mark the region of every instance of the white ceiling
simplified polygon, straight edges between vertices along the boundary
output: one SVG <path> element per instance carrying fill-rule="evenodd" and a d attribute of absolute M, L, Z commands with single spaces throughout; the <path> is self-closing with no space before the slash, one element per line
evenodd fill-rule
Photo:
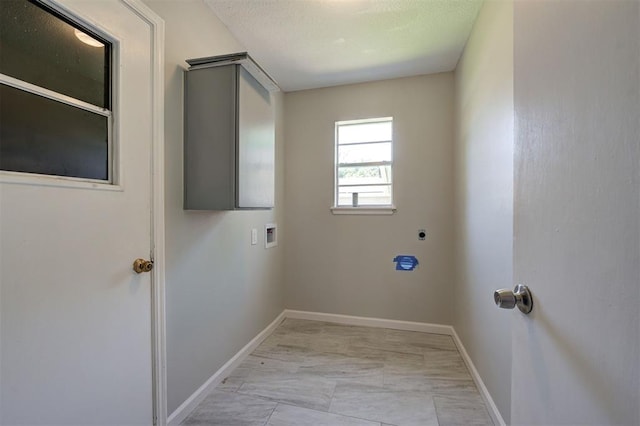
<path fill-rule="evenodd" d="M 461 54 L 483 0 L 204 0 L 256 61 L 275 79 L 283 90 L 291 91 L 408 76 L 450 71 L 454 69 Z"/>

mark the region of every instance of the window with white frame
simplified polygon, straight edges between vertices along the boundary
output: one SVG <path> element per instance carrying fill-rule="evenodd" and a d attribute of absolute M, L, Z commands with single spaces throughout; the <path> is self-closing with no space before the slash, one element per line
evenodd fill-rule
<path fill-rule="evenodd" d="M 56 176 L 114 183 L 112 152 L 113 115 L 112 82 L 113 44 L 73 17 L 63 13 L 48 2 L 33 0 L 0 0 L 0 171 Z"/>
<path fill-rule="evenodd" d="M 384 117 L 362 120 L 340 121 L 335 123 L 335 207 L 391 207 L 393 203 L 392 193 L 393 139 L 393 117 Z"/>

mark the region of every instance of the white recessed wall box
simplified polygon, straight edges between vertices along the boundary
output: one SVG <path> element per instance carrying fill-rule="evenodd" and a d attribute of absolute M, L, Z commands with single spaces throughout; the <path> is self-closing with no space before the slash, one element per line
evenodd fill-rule
<path fill-rule="evenodd" d="M 276 246 L 277 246 L 277 224 L 273 223 L 270 223 L 265 225 L 265 248 L 270 248 Z"/>

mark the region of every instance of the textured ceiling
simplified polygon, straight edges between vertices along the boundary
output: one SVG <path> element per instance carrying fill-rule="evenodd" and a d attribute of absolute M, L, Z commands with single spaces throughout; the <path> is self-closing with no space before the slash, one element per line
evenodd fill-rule
<path fill-rule="evenodd" d="M 283 90 L 289 91 L 448 71 L 454 70 L 483 0 L 204 0 L 217 15 L 249 53 L 278 83 Z"/>

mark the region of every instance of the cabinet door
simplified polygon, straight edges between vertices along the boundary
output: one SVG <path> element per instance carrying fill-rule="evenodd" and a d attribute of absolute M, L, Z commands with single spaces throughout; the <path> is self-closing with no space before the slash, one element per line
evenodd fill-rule
<path fill-rule="evenodd" d="M 185 75 L 185 112 L 184 123 L 185 127 L 184 150 L 184 208 L 188 210 L 230 210 L 235 208 L 236 200 L 235 180 L 236 176 L 236 117 L 237 75 L 234 66 L 205 68 L 187 71 Z"/>
<path fill-rule="evenodd" d="M 237 163 L 237 208 L 272 208 L 274 204 L 274 183 L 275 141 L 274 114 L 272 100 L 269 92 L 263 87 L 242 67 L 238 67 L 239 71 L 238 86 L 238 140 Z"/>

